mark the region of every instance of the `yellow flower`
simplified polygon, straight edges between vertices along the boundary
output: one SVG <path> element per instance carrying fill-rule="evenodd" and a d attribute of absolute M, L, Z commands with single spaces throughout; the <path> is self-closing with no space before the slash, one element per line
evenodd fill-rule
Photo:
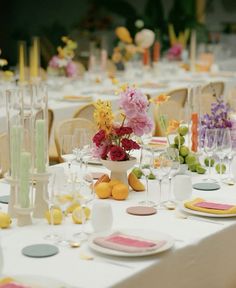
<path fill-rule="evenodd" d="M 4 79 L 8 81 L 12 80 L 12 79 L 14 75 L 15 74 L 11 71 L 9 70 L 5 70 L 7 71 L 4 71 Z"/>
<path fill-rule="evenodd" d="M 117 95 L 125 91 L 126 91 L 127 87 L 128 89 L 128 84 L 126 83 L 122 84 L 115 92 L 116 96 Z"/>
<path fill-rule="evenodd" d="M 167 131 L 166 130 L 167 134 L 169 134 L 175 132 L 179 127 L 181 123 L 181 121 L 174 120 L 170 120 L 168 124 Z"/>
<path fill-rule="evenodd" d="M 58 55 L 60 58 L 64 58 L 65 57 L 65 53 L 64 49 L 60 46 L 57 48 L 58 54 Z"/>
<path fill-rule="evenodd" d="M 155 104 L 162 104 L 168 101 L 170 97 L 171 96 L 167 96 L 166 94 L 161 94 L 157 96 L 156 97 L 149 100 L 151 102 Z"/>
<path fill-rule="evenodd" d="M 69 39 L 67 36 L 62 36 L 61 40 L 63 41 L 61 42 L 67 43 Z"/>
<path fill-rule="evenodd" d="M 2 59 L 1 57 L 0 62 L 0 67 L 2 67 L 8 64 L 8 61 L 6 59 Z"/>
<path fill-rule="evenodd" d="M 115 32 L 118 38 L 122 41 L 126 43 L 131 44 L 133 41 L 131 37 L 130 33 L 127 28 L 123 27 L 124 26 L 120 26 L 116 28 Z"/>
<path fill-rule="evenodd" d="M 99 100 L 95 103 L 94 119 L 96 123 L 98 128 L 103 130 L 108 134 L 109 134 L 112 128 L 113 121 L 114 117 L 112 111 L 111 104 L 109 101 L 105 101 Z"/>

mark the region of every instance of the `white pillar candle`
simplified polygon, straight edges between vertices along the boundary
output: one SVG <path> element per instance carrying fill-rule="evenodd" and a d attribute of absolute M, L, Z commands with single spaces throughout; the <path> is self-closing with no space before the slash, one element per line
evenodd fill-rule
<path fill-rule="evenodd" d="M 46 167 L 45 163 L 46 159 L 46 136 L 46 123 L 44 119 L 39 119 L 37 120 L 36 121 L 36 142 L 35 140 L 36 146 L 36 167 L 37 173 L 41 173 L 45 172 Z"/>

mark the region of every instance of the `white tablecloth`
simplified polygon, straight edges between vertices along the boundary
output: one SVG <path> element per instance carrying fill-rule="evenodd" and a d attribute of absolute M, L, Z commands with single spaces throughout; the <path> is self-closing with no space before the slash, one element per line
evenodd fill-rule
<path fill-rule="evenodd" d="M 176 217 L 175 211 L 165 210 L 160 210 L 156 215 L 143 217 L 126 214 L 126 208 L 133 205 L 143 198 L 145 194 L 131 191 L 129 197 L 126 201 L 104 200 L 95 201 L 108 201 L 112 206 L 114 218 L 113 229 L 125 228 L 132 229 L 144 229 L 143 236 L 145 236 L 145 229 L 157 230 L 170 235 L 175 239 L 174 247 L 170 250 L 163 253 L 145 257 L 126 258 L 118 257 L 108 257 L 90 250 L 85 242 L 79 250 L 65 247 L 59 247 L 60 253 L 53 257 L 38 259 L 22 256 L 21 249 L 27 245 L 47 242 L 43 238 L 49 231 L 49 227 L 45 220 L 34 220 L 34 226 L 17 227 L 14 220 L 11 229 L 1 230 L 2 245 L 4 257 L 4 267 L 3 274 L 8 275 L 25 274 L 39 275 L 58 279 L 75 287 L 125 287 L 129 288 L 136 287 L 185 288 L 207 288 L 211 287 L 218 288 L 236 288 L 236 270 L 235 266 L 236 252 L 236 218 L 217 219 L 222 225 L 187 219 L 180 219 Z M 222 184 L 220 190 L 208 192 L 204 191 L 193 191 L 193 196 L 198 196 L 209 199 L 223 199 L 223 202 L 236 202 L 235 186 L 229 186 Z M 70 218 L 66 218 L 66 225 L 55 226 L 55 231 L 68 236 L 81 230 L 81 226 L 73 224 Z M 157 201 L 158 193 L 158 184 L 154 181 L 150 183 L 151 191 L 151 198 Z M 81 251 L 85 254 L 94 255 L 94 260 L 88 261 L 80 259 L 79 255 Z M 10 189 L 7 184 L 0 183 L 2 194 Z M 91 171 L 104 171 L 104 168 L 95 165 L 91 167 Z M 194 174 L 193 182 L 198 182 L 202 177 Z M 87 231 L 92 231 L 88 220 L 86 227 Z M 7 205 L 1 205 L 5 211 Z M 77 164 L 74 169 L 79 169 Z M 106 262 L 108 258 L 110 262 Z"/>

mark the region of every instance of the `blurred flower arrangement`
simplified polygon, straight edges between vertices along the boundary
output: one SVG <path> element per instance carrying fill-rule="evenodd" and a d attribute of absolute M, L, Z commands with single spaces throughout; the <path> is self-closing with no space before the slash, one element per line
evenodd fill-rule
<path fill-rule="evenodd" d="M 157 122 L 159 122 L 161 127 L 157 127 L 157 128 L 161 128 L 167 138 L 168 143 L 170 146 L 169 135 L 170 134 L 175 133 L 178 129 L 181 123 L 181 121 L 175 120 L 173 119 L 169 120 L 165 117 L 167 116 L 163 114 L 162 115 L 161 106 L 169 100 L 170 96 L 169 96 L 165 94 L 160 94 L 155 97 L 148 100 L 156 106 L 156 109 L 155 116 L 157 120 Z"/>
<path fill-rule="evenodd" d="M 134 135 L 141 136 L 148 133 L 152 130 L 153 126 L 152 120 L 147 116 L 148 101 L 145 95 L 139 90 L 134 87 L 130 87 L 126 86 L 120 93 L 120 107 L 123 112 L 121 113 L 122 119 L 122 123 L 118 123 L 114 122 L 114 117 L 110 102 L 103 101 L 99 100 L 95 105 L 94 119 L 99 130 L 94 136 L 93 139 L 94 146 L 93 153 L 95 157 L 115 161 L 124 161 L 130 159 L 130 152 L 133 150 L 140 149 L 139 144 L 130 138 Z"/>
<path fill-rule="evenodd" d="M 69 77 L 75 77 L 77 74 L 77 67 L 73 59 L 75 55 L 75 51 L 77 47 L 77 43 L 65 36 L 64 35 L 61 39 L 64 44 L 64 47 L 59 46 L 58 48 L 57 46 L 57 55 L 54 55 L 49 62 L 48 69 L 49 74 L 51 74 Z"/>
<path fill-rule="evenodd" d="M 136 34 L 134 38 L 134 40 L 131 36 L 130 33 L 126 27 L 121 26 L 116 28 L 115 33 L 119 40 L 117 46 L 113 49 L 112 60 L 116 65 L 118 69 L 121 68 L 120 70 L 124 69 L 124 63 L 133 59 L 142 53 L 143 53 L 145 48 L 150 48 L 153 44 L 155 39 L 155 35 L 154 32 L 148 29 L 143 29 L 137 33 Z"/>
<path fill-rule="evenodd" d="M 0 58 L 0 67 L 3 67 L 7 65 L 8 63 L 8 61 L 6 59 Z M 0 48 L 0 56 L 2 52 Z"/>
<path fill-rule="evenodd" d="M 14 74 L 13 72 L 9 70 L 4 70 L 6 71 L 2 71 L 1 75 L 4 81 L 11 81 L 13 78 Z M 0 58 L 0 68 L 4 67 L 4 66 L 8 65 L 8 61 L 6 59 Z M 0 56 L 2 52 L 0 48 Z"/>

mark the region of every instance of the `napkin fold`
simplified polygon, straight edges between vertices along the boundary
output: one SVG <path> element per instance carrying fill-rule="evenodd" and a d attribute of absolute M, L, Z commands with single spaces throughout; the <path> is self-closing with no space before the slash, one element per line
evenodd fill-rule
<path fill-rule="evenodd" d="M 130 253 L 144 252 L 148 251 L 155 250 L 163 246 L 166 242 L 165 240 L 153 241 L 154 240 L 145 239 L 140 237 L 129 235 L 124 234 L 119 232 L 117 232 L 105 237 L 97 237 L 92 241 L 96 244 L 102 247 L 114 250 Z"/>
<path fill-rule="evenodd" d="M 218 203 L 207 201 L 201 198 L 196 198 L 196 199 L 184 203 L 184 206 L 189 209 L 201 212 L 203 212 L 211 214 L 223 214 L 221 215 L 228 214 L 236 214 L 236 205 L 232 205 L 228 204 Z"/>

